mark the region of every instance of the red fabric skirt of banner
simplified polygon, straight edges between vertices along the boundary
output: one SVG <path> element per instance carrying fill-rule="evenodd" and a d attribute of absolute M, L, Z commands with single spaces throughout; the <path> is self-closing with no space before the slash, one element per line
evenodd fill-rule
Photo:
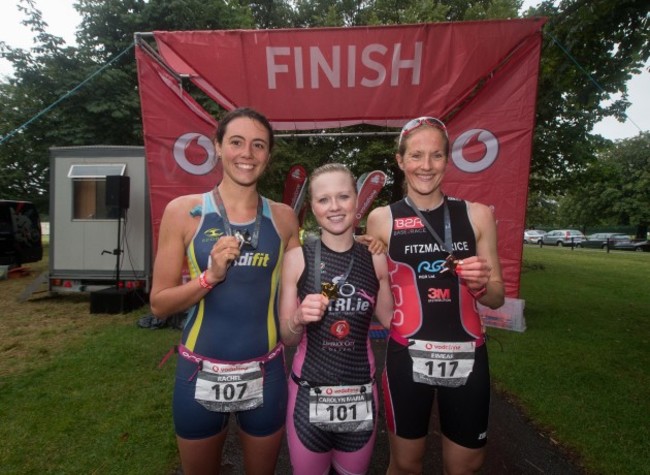
<path fill-rule="evenodd" d="M 534 124 L 543 18 L 349 28 L 321 28 L 315 29 L 154 32 L 158 53 L 139 44 L 136 50 L 155 241 L 164 206 L 175 196 L 209 190 L 220 178 L 221 171 L 211 142 L 217 122 L 181 88 L 177 78 L 186 77 L 226 110 L 248 105 L 266 114 L 276 130 L 301 130 L 343 127 L 361 123 L 400 128 L 410 118 L 426 115 L 446 119 L 453 149 L 443 188 L 450 195 L 484 203 L 492 207 L 498 225 L 499 255 L 503 265 L 507 296 L 518 298 L 528 181 Z"/>

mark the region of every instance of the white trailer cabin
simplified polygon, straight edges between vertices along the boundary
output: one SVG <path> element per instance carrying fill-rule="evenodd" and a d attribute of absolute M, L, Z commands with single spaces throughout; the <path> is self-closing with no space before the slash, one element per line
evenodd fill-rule
<path fill-rule="evenodd" d="M 148 293 L 150 289 L 152 269 L 150 212 L 144 146 L 78 146 L 74 147 L 51 147 L 50 152 L 50 217 L 49 290 L 53 292 L 85 292 L 110 288 L 139 289 Z M 128 177 L 117 181 L 126 187 L 119 188 L 117 197 L 113 186 L 107 189 L 107 181 L 115 184 L 115 176 Z"/>

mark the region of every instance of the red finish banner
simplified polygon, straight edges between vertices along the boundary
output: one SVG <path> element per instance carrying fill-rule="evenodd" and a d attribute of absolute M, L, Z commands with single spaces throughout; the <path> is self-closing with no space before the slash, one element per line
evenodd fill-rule
<path fill-rule="evenodd" d="M 493 209 L 497 223 L 500 255 L 508 297 L 518 297 L 524 223 L 535 110 L 543 18 L 529 19 L 369 27 L 284 30 L 154 32 L 159 57 L 155 60 L 139 46 L 137 52 L 154 231 L 166 203 L 175 196 L 209 189 L 220 177 L 210 139 L 216 122 L 181 89 L 171 73 L 186 77 L 225 109 L 249 105 L 268 116 L 276 130 L 300 130 L 339 127 L 362 123 L 400 128 L 409 118 L 425 115 L 443 118 L 448 125 L 451 147 L 450 161 L 443 188 L 450 195 L 487 204 Z"/>
<path fill-rule="evenodd" d="M 153 251 L 157 248 L 159 226 L 164 209 L 169 201 L 180 195 L 208 191 L 221 180 L 222 172 L 221 165 L 217 158 L 212 139 L 218 122 L 178 86 L 175 79 L 142 48 L 136 48 L 141 104 L 143 118 L 145 147 L 153 233 Z"/>
<path fill-rule="evenodd" d="M 544 19 L 530 19 L 345 28 L 317 28 L 313 29 L 155 32 L 158 49 L 165 60 L 175 71 L 187 75 L 207 94 L 227 109 L 247 104 L 265 112 L 277 130 L 310 129 L 347 126 L 357 123 L 397 126 L 420 111 L 443 118 L 470 97 L 476 86 L 504 63 L 515 50 L 529 43 L 539 43 Z"/>
<path fill-rule="evenodd" d="M 534 122 L 540 48 L 540 44 L 531 44 L 524 48 L 518 49 L 507 64 L 493 75 L 479 94 L 460 111 L 448 125 L 451 146 L 449 166 L 443 184 L 443 190 L 448 194 L 488 205 L 493 211 L 497 222 L 498 238 L 498 251 L 503 270 L 507 297 L 518 297 L 519 288 L 525 218 Z"/>

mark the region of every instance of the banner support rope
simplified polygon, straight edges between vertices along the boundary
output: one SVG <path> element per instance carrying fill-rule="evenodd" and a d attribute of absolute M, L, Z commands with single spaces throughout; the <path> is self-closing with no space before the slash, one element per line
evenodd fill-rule
<path fill-rule="evenodd" d="M 596 87 L 599 92 L 607 94 L 607 93 L 588 71 L 585 70 L 577 60 L 571 54 L 559 41 L 555 36 L 550 33 L 548 34 L 552 40 L 563 52 L 578 68 L 582 73 L 586 75 L 589 79 Z M 623 112 L 624 117 L 628 120 L 638 129 L 640 133 L 644 131 L 632 120 L 626 112 Z"/>
<path fill-rule="evenodd" d="M 125 49 L 89 76 L 75 87 L 66 93 L 49 106 L 39 112 L 27 121 L 6 135 L 0 138 L 0 146 L 35 121 L 82 88 L 86 84 L 123 56 L 133 48 L 135 43 L 131 43 L 130 46 Z"/>

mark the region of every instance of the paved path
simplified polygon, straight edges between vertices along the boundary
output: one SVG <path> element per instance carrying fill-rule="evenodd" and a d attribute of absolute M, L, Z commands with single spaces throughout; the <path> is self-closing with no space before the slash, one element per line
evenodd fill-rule
<path fill-rule="evenodd" d="M 489 438 L 486 461 L 481 474 L 500 475 L 537 475 L 541 474 L 564 475 L 585 475 L 584 471 L 565 454 L 554 442 L 534 428 L 524 415 L 502 395 L 493 391 L 491 405 Z M 389 457 L 389 449 L 382 407 L 380 411 L 379 432 L 373 456 L 373 460 L 369 475 L 385 475 Z M 236 427 L 232 422 L 224 454 L 224 463 L 222 473 L 226 475 L 244 475 L 241 462 L 241 452 L 236 437 Z M 433 416 L 429 440 L 430 450 L 425 461 L 424 474 L 441 474 L 440 441 L 437 425 L 437 418 Z M 288 452 L 285 444 L 282 448 L 277 469 L 279 475 L 291 474 Z M 383 356 L 386 342 L 374 339 L 372 344 L 375 351 L 379 374 L 383 366 Z M 287 358 L 290 363 L 293 352 L 290 348 Z"/>

